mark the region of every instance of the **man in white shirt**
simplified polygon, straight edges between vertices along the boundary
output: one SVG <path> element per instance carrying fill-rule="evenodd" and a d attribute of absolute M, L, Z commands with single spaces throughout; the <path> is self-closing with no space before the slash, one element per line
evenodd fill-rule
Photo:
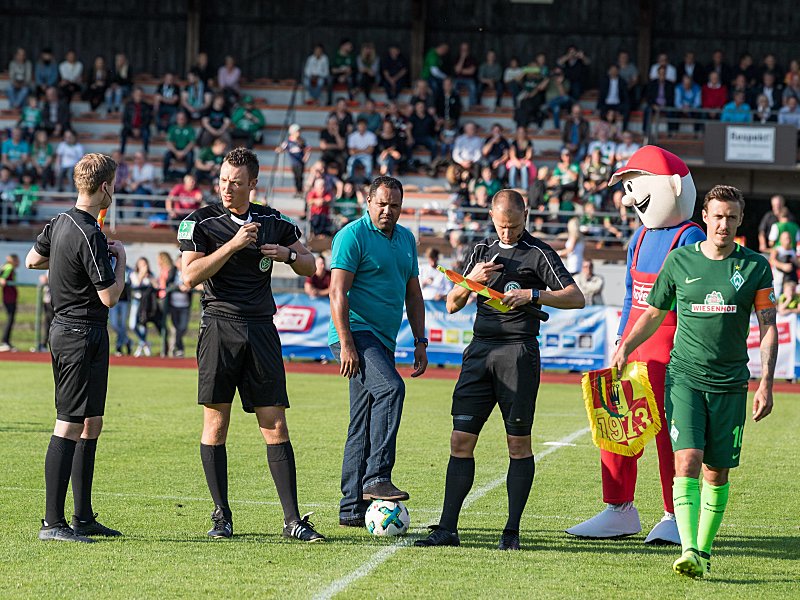
<path fill-rule="evenodd" d="M 62 96 L 69 102 L 70 102 L 74 94 L 81 92 L 83 79 L 83 66 L 81 62 L 77 60 L 76 53 L 71 50 L 66 53 L 65 60 L 59 64 L 59 74 L 60 80 L 58 85 Z"/>
<path fill-rule="evenodd" d="M 473 165 L 479 162 L 482 156 L 483 141 L 477 134 L 477 127 L 475 123 L 471 122 L 467 122 L 463 129 L 464 133 L 455 139 L 452 157 L 454 161 L 463 168 L 468 170 L 472 169 Z"/>
<path fill-rule="evenodd" d="M 83 146 L 77 142 L 76 134 L 70 130 L 66 130 L 63 141 L 59 143 L 56 150 L 57 164 L 57 184 L 59 191 L 65 191 L 64 183 L 66 179 L 69 191 L 75 191 L 73 176 L 73 171 L 75 166 L 81 159 L 85 153 Z"/>
<path fill-rule="evenodd" d="M 316 104 L 320 103 L 320 97 L 325 86 L 329 85 L 330 69 L 329 60 L 327 56 L 324 52 L 324 48 L 322 44 L 316 44 L 312 54 L 308 56 L 304 68 L 304 84 L 309 94 Z"/>
<path fill-rule="evenodd" d="M 657 60 L 650 68 L 649 73 L 649 79 L 652 80 L 658 79 L 658 68 L 663 65 L 666 69 L 666 80 L 676 84 L 677 80 L 677 71 L 675 67 L 669 63 L 669 59 L 667 53 L 659 53 Z"/>
<path fill-rule="evenodd" d="M 367 120 L 360 117 L 357 121 L 357 129 L 348 135 L 347 142 L 348 151 L 350 155 L 347 164 L 347 178 L 352 178 L 354 169 L 357 164 L 361 164 L 365 172 L 364 174 L 367 179 L 371 179 L 373 164 L 373 155 L 377 141 L 375 134 L 367 129 Z"/>
<path fill-rule="evenodd" d="M 425 300 L 433 300 L 440 301 L 445 299 L 452 286 L 444 275 L 436 268 L 440 255 L 439 251 L 435 248 L 430 247 L 426 253 L 427 263 L 419 266 L 419 280 L 423 298 Z"/>

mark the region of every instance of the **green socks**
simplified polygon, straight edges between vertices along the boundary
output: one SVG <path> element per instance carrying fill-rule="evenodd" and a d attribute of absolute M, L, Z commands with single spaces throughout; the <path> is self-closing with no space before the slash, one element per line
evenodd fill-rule
<path fill-rule="evenodd" d="M 713 542 L 716 535 L 720 527 L 728 500 L 730 483 L 727 483 L 721 486 L 714 486 L 705 481 L 702 488 L 701 501 L 702 506 L 700 514 L 698 537 L 698 550 L 710 555 Z"/>
<path fill-rule="evenodd" d="M 682 552 L 691 549 L 697 550 L 698 526 L 699 522 L 701 498 L 699 478 L 675 477 L 673 487 L 674 512 L 682 544 Z"/>

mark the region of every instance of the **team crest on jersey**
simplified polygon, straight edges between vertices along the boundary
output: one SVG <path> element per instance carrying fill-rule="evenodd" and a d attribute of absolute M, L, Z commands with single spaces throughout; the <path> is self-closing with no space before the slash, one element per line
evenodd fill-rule
<path fill-rule="evenodd" d="M 515 281 L 511 281 L 506 284 L 504 288 L 504 292 L 508 292 L 512 290 L 516 290 L 521 289 L 521 285 L 517 282 Z"/>
<path fill-rule="evenodd" d="M 740 271 L 736 270 L 730 280 L 732 284 L 737 291 L 741 288 L 745 281 L 745 280 Z"/>
<path fill-rule="evenodd" d="M 268 257 L 262 257 L 259 263 L 259 269 L 263 272 L 267 272 L 270 268 L 272 264 L 272 260 Z"/>
<path fill-rule="evenodd" d="M 723 295 L 717 291 L 713 291 L 706 295 L 704 304 L 699 304 L 693 303 L 690 310 L 694 313 L 737 313 L 737 306 L 726 304 Z"/>
<path fill-rule="evenodd" d="M 196 223 L 197 222 L 191 221 L 182 221 L 179 226 L 177 238 L 179 240 L 193 240 L 193 233 Z"/>

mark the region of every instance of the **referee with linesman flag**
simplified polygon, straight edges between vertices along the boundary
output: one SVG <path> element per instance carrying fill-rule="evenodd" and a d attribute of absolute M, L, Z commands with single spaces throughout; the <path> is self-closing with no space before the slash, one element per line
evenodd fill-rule
<path fill-rule="evenodd" d="M 56 423 L 45 458 L 46 511 L 38 539 L 46 541 L 91 542 L 90 535 L 119 536 L 120 532 L 106 527 L 98 522 L 92 508 L 91 496 L 97 441 L 102 428 L 108 381 L 109 345 L 107 329 L 108 309 L 116 304 L 124 288 L 126 253 L 120 241 L 107 242 L 97 222 L 98 213 L 111 205 L 117 164 L 109 157 L 99 154 L 87 154 L 74 166 L 74 181 L 78 194 L 75 207 L 57 216 L 47 224 L 27 256 L 26 265 L 29 269 L 48 269 L 54 315 L 50 331 L 50 346 L 55 385 Z M 71 478 L 74 498 L 74 514 L 71 527 L 67 525 L 64 513 L 65 498 Z"/>

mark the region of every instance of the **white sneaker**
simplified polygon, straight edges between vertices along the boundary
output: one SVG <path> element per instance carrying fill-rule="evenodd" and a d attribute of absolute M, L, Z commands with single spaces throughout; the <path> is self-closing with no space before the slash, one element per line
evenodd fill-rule
<path fill-rule="evenodd" d="M 8 344 L 2 343 L 4 344 L 0 344 L 0 352 L 9 352 L 12 350 L 12 346 Z"/>
<path fill-rule="evenodd" d="M 144 346 L 142 344 L 138 344 L 134 352 L 133 356 L 138 358 L 142 355 Z"/>
<path fill-rule="evenodd" d="M 631 502 L 622 504 L 616 505 L 609 504 L 603 511 L 586 521 L 566 530 L 566 533 L 577 537 L 599 539 L 613 539 L 637 534 L 642 530 L 638 511 Z"/>
<path fill-rule="evenodd" d="M 145 344 L 143 349 L 145 357 L 150 357 L 151 355 L 151 349 L 149 344 Z"/>
<path fill-rule="evenodd" d="M 660 522 L 655 525 L 645 540 L 645 544 L 658 545 L 681 545 L 681 541 L 674 513 L 665 512 Z"/>

